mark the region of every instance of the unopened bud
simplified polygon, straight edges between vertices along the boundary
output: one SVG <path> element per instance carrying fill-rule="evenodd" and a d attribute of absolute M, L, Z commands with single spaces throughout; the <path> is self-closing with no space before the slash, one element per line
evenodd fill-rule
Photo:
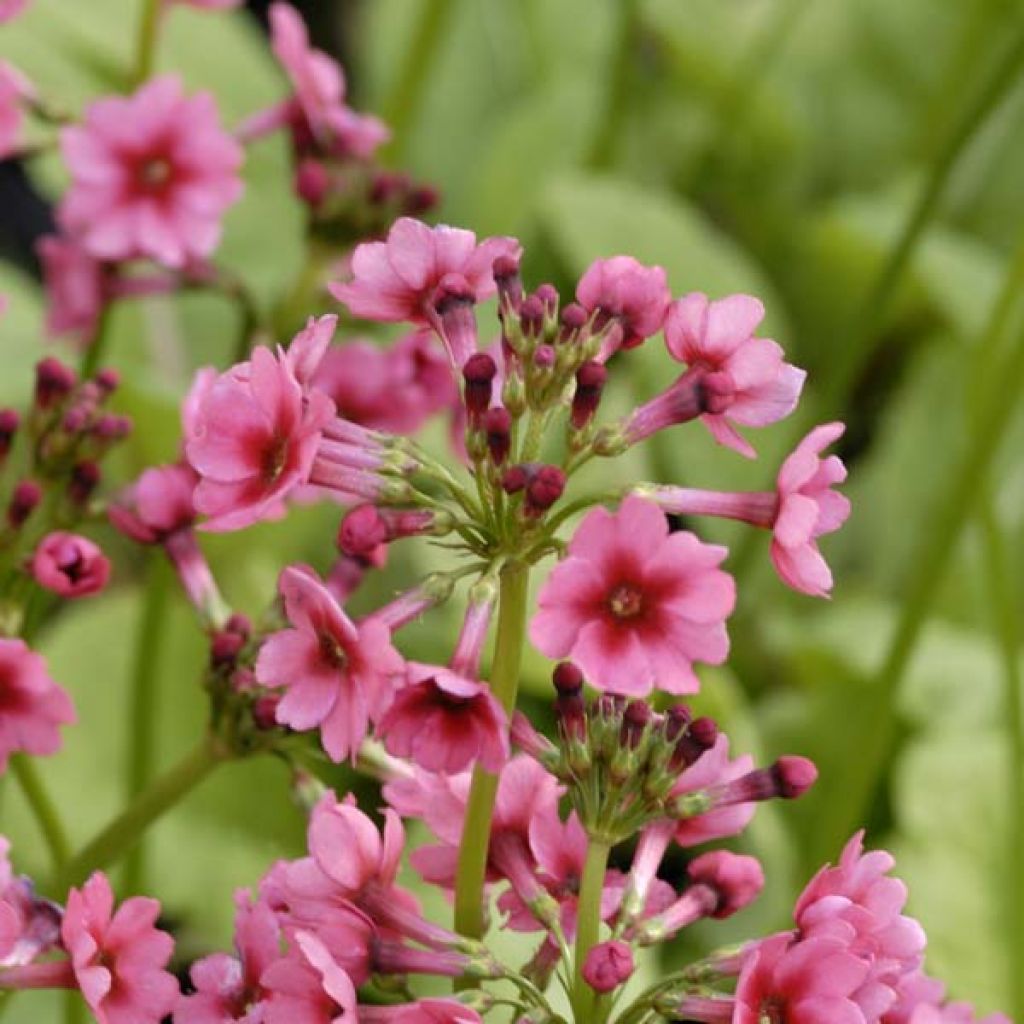
<path fill-rule="evenodd" d="M 540 467 L 526 486 L 526 502 L 524 508 L 528 515 L 540 515 L 547 511 L 564 493 L 567 478 L 565 472 L 558 467 L 547 465 Z"/>
<path fill-rule="evenodd" d="M 545 309 L 543 301 L 535 294 L 526 297 L 523 301 L 519 310 L 521 329 L 525 335 L 538 335 L 543 327 Z"/>
<path fill-rule="evenodd" d="M 308 158 L 301 161 L 295 172 L 294 181 L 295 194 L 304 202 L 312 208 L 319 207 L 327 196 L 330 190 L 330 174 L 320 161 Z"/>
<path fill-rule="evenodd" d="M 337 546 L 342 553 L 356 557 L 366 557 L 380 545 L 389 541 L 389 533 L 386 522 L 378 509 L 373 504 L 362 504 L 348 511 L 342 520 L 337 537 Z"/>
<path fill-rule="evenodd" d="M 560 329 L 558 338 L 560 342 L 566 342 L 575 336 L 589 320 L 589 314 L 585 308 L 576 303 L 571 303 L 562 308 L 560 315 Z"/>
<path fill-rule="evenodd" d="M 265 730 L 277 728 L 276 713 L 282 697 L 276 694 L 269 694 L 259 697 L 252 706 L 253 719 L 258 728 Z"/>
<path fill-rule="evenodd" d="M 623 715 L 620 738 L 625 747 L 635 750 L 639 745 L 645 730 L 651 718 L 651 711 L 646 701 L 634 700 L 628 704 Z"/>
<path fill-rule="evenodd" d="M 6 457 L 10 451 L 20 425 L 20 416 L 14 409 L 1 409 L 0 414 L 0 460 Z"/>
<path fill-rule="evenodd" d="M 497 407 L 488 410 L 484 415 L 482 420 L 483 428 L 486 434 L 488 450 L 493 463 L 498 466 L 502 465 L 506 460 L 510 451 L 512 418 L 508 410 L 501 407 Z"/>
<path fill-rule="evenodd" d="M 232 665 L 245 645 L 247 639 L 240 634 L 224 630 L 216 632 L 211 640 L 210 657 L 211 666 L 215 668 L 222 668 Z"/>
<path fill-rule="evenodd" d="M 520 263 L 518 257 L 507 255 L 499 256 L 494 262 L 493 267 L 494 278 L 499 294 L 499 301 L 502 306 L 508 305 L 513 309 L 517 309 L 522 301 L 522 284 L 520 274 Z"/>
<path fill-rule="evenodd" d="M 100 467 L 94 461 L 85 461 L 75 465 L 72 470 L 68 490 L 68 495 L 71 501 L 77 504 L 84 504 L 92 495 L 100 482 L 102 475 Z"/>
<path fill-rule="evenodd" d="M 501 485 L 506 494 L 512 495 L 521 492 L 526 486 L 529 479 L 529 474 L 527 468 L 522 465 L 515 465 L 508 468 L 502 476 Z"/>
<path fill-rule="evenodd" d="M 554 668 L 552 675 L 552 681 L 557 692 L 561 695 L 570 696 L 579 694 L 582 690 L 584 682 L 584 677 L 582 672 L 574 662 L 561 662 Z"/>
<path fill-rule="evenodd" d="M 39 409 L 47 409 L 68 395 L 74 387 L 77 379 L 75 372 L 53 357 L 46 357 L 36 365 L 35 403 Z"/>
<path fill-rule="evenodd" d="M 588 423 L 595 413 L 599 405 L 607 378 L 607 368 L 595 360 L 589 360 L 580 366 L 576 375 L 576 390 L 573 397 L 571 412 L 571 420 L 574 428 L 581 429 Z"/>
<path fill-rule="evenodd" d="M 550 345 L 546 344 L 542 344 L 537 347 L 533 358 L 534 366 L 540 369 L 549 369 L 555 365 L 556 359 L 556 354 L 555 349 Z"/>
<path fill-rule="evenodd" d="M 611 940 L 594 945 L 587 954 L 582 971 L 582 975 L 587 984 L 595 991 L 603 994 L 611 992 L 630 978 L 635 968 L 631 946 L 620 940 Z"/>
<path fill-rule="evenodd" d="M 120 384 L 120 374 L 115 368 L 102 368 L 94 376 L 93 381 L 104 397 L 108 397 L 116 391 Z"/>
<path fill-rule="evenodd" d="M 6 518 L 10 527 L 17 529 L 21 527 L 41 501 L 43 496 L 42 489 L 39 484 L 31 480 L 24 480 L 15 485 L 7 510 Z"/>
<path fill-rule="evenodd" d="M 785 799 L 794 799 L 803 795 L 817 781 L 818 771 L 814 763 L 808 758 L 797 756 L 782 756 L 769 769 L 776 784 L 778 795 Z"/>
<path fill-rule="evenodd" d="M 464 396 L 466 408 L 472 421 L 485 414 L 490 404 L 494 379 L 497 373 L 497 367 L 493 358 L 488 353 L 473 353 L 465 363 L 462 370 L 465 383 Z"/>

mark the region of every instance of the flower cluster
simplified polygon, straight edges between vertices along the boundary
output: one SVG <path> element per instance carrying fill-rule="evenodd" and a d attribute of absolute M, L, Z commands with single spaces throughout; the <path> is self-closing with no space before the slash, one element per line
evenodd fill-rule
<path fill-rule="evenodd" d="M 834 579 L 818 543 L 848 518 L 838 422 L 814 426 L 780 465 L 773 491 L 722 493 L 655 479 L 588 491 L 602 464 L 667 431 L 681 445 L 691 422 L 729 451 L 756 458 L 752 433 L 795 412 L 806 377 L 760 329 L 766 310 L 752 295 L 673 294 L 665 270 L 622 255 L 595 260 L 567 289 L 524 283 L 520 241 L 422 221 L 438 195 L 377 160 L 389 127 L 348 106 L 343 68 L 313 45 L 298 11 L 280 0 L 269 5 L 270 48 L 281 70 L 281 99 L 226 129 L 211 93 L 188 93 L 176 75 L 146 75 L 161 22 L 182 5 L 213 12 L 238 0 L 153 0 L 132 91 L 95 99 L 72 121 L 15 70 L 0 65 L 0 156 L 21 150 L 29 115 L 60 152 L 71 182 L 56 208 L 56 233 L 40 242 L 50 331 L 79 343 L 82 371 L 43 358 L 28 411 L 0 410 L 0 769 L 12 759 L 51 836 L 57 828 L 26 758 L 54 753 L 75 709 L 29 641 L 64 599 L 100 592 L 112 569 L 98 542 L 74 532 L 95 521 L 170 563 L 210 648 L 200 679 L 210 710 L 198 751 L 147 790 L 76 856 L 57 848 L 49 901 L 13 871 L 0 836 L 0 989 L 76 989 L 102 1024 L 464 1024 L 511 1017 L 519 1024 L 648 1024 L 660 1020 L 734 1024 L 969 1024 L 976 1016 L 924 973 L 925 938 L 886 852 L 865 852 L 862 833 L 805 887 L 787 930 L 717 950 L 641 988 L 637 965 L 689 927 L 741 914 L 771 881 L 742 838 L 762 801 L 799 799 L 818 779 L 814 763 L 794 753 L 760 766 L 698 708 L 704 667 L 726 663 L 737 593 L 727 550 L 696 533 L 700 517 L 726 517 L 770 532 L 770 559 L 783 584 L 804 595 L 828 597 Z M 234 947 L 185 961 L 152 898 L 134 895 L 119 904 L 104 872 L 155 819 L 220 762 L 269 753 L 285 765 L 308 820 L 305 856 L 271 863 L 254 890 L 236 892 Z M 240 330 L 231 366 L 198 369 L 183 401 L 177 450 L 103 498 L 100 461 L 132 424 L 109 409 L 118 374 L 98 369 L 112 305 L 133 298 L 210 289 L 238 307 Z M 227 213 L 242 195 L 246 147 L 281 132 L 291 153 L 291 186 L 305 205 L 311 257 L 293 292 L 269 316 L 241 279 L 215 261 Z M 332 519 L 321 551 L 280 566 L 276 591 L 248 615 L 228 605 L 203 552 L 204 534 L 242 531 L 315 503 Z M 420 538 L 445 551 L 440 567 L 380 600 L 350 600 L 396 545 Z M 662 346 L 672 373 L 664 388 L 613 419 L 605 402 L 643 346 Z M 420 661 L 406 629 L 446 602 L 461 604 L 459 632 Z M 552 664 L 547 720 L 517 699 L 527 645 Z M 404 862 L 454 902 L 454 924 L 434 921 L 400 877 Z M 529 962 L 510 966 L 494 952 L 494 927 L 528 935 Z M 326 787 L 352 770 L 379 785 L 381 808 Z M 443 413 L 451 424 L 447 440 L 418 434 Z M 419 975 L 453 982 L 451 995 L 427 994 Z M 426 827 L 432 838 L 407 842 L 406 822 Z M 0 1 L 0 21 L 25 4 Z"/>

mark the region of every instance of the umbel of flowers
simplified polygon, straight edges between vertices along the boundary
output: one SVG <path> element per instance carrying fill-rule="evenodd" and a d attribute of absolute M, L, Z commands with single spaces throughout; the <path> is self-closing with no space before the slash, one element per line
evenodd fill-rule
<path fill-rule="evenodd" d="M 274 2 L 269 21 L 285 95 L 228 132 L 209 94 L 188 95 L 175 76 L 141 74 L 130 95 L 98 98 L 71 124 L 14 69 L 0 68 L 0 151 L 18 152 L 26 122 L 61 126 L 59 145 L 72 181 L 58 208 L 58 233 L 41 244 L 52 334 L 71 334 L 84 349 L 82 374 L 44 358 L 28 411 L 0 410 L 4 522 L 0 543 L 0 769 L 13 762 L 28 792 L 39 792 L 27 757 L 54 754 L 75 715 L 70 699 L 27 640 L 60 602 L 102 590 L 111 565 L 95 542 L 72 531 L 104 515 L 127 539 L 165 554 L 209 641 L 207 732 L 198 748 L 60 868 L 43 893 L 11 867 L 9 844 L 0 837 L 0 990 L 76 989 L 100 1024 L 471 1024 L 485 1018 L 529 1024 L 652 1024 L 661 1020 L 733 1024 L 970 1024 L 978 1018 L 924 972 L 925 939 L 887 852 L 865 850 L 862 832 L 806 885 L 783 931 L 723 947 L 642 987 L 634 977 L 639 961 L 695 923 L 740 915 L 769 882 L 756 858 L 730 849 L 764 800 L 799 798 L 817 780 L 816 766 L 796 754 L 759 766 L 681 699 L 700 691 L 699 666 L 725 663 L 736 593 L 726 551 L 668 518 L 726 517 L 769 532 L 771 560 L 783 584 L 810 596 L 828 596 L 833 577 L 817 543 L 847 519 L 837 422 L 814 427 L 781 464 L 773 491 L 732 494 L 643 479 L 596 495 L 580 485 L 580 471 L 664 433 L 706 430 L 723 447 L 754 458 L 753 433 L 795 410 L 806 377 L 760 329 L 765 310 L 753 296 L 672 295 L 664 271 L 622 255 L 595 261 L 567 295 L 522 281 L 520 243 L 414 220 L 437 196 L 374 163 L 387 126 L 347 106 L 343 69 L 313 46 L 295 9 Z M 306 856 L 271 864 L 254 890 L 236 892 L 234 948 L 173 966 L 173 937 L 158 926 L 159 902 L 137 895 L 118 903 L 105 872 L 150 823 L 220 762 L 263 752 L 282 759 L 309 814 Z M 181 408 L 181 443 L 174 462 L 152 467 L 104 502 L 99 461 L 131 425 L 106 409 L 118 376 L 97 368 L 109 307 L 130 297 L 212 288 L 239 306 L 241 328 L 234 366 L 200 370 Z M 240 196 L 245 149 L 273 132 L 285 132 L 310 234 L 340 258 L 331 313 L 300 289 L 291 305 L 313 313 L 295 336 L 264 319 L 242 282 L 214 262 L 225 213 Z M 321 565 L 288 564 L 256 621 L 228 607 L 202 552 L 201 535 L 286 518 L 294 504 L 323 500 L 341 509 Z M 442 543 L 449 563 L 367 614 L 354 615 L 348 600 L 398 541 Z M 602 398 L 640 345 L 662 345 L 677 368 L 666 387 L 617 420 L 602 415 Z M 449 600 L 462 604 L 462 624 L 444 665 L 416 662 L 403 653 L 402 629 Z M 516 705 L 526 645 L 550 660 L 555 731 L 549 736 Z M 327 789 L 307 771 L 320 753 L 371 775 L 381 784 L 381 809 Z M 407 854 L 414 870 L 453 899 L 453 921 L 432 920 L 397 878 Z M 339 316 L 407 328 L 389 347 L 337 337 Z M 527 964 L 503 963 L 488 940 L 498 927 L 535 936 Z M 444 411 L 454 423 L 452 453 L 440 456 L 414 439 L 424 421 Z M 148 5 L 156 29 L 176 5 L 227 9 L 236 0 L 157 0 Z M 660 867 L 674 846 L 689 851 L 684 881 L 670 884 Z M 422 996 L 419 975 L 452 980 L 449 996 Z M 407 820 L 425 823 L 432 839 L 407 851 Z M 494 298 L 497 320 L 481 329 L 478 307 Z M 0 21 L 26 5 L 0 2 Z"/>

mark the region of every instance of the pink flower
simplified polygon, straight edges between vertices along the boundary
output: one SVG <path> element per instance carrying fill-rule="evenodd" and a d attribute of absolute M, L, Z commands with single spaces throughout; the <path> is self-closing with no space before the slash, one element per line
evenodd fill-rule
<path fill-rule="evenodd" d="M 15 967 L 29 964 L 39 956 L 51 950 L 57 945 L 60 929 L 60 908 L 35 896 L 31 881 L 26 877 L 15 877 L 9 859 L 10 842 L 0 835 L 0 967 Z"/>
<path fill-rule="evenodd" d="M 970 1004 L 963 1002 L 944 1002 L 945 986 L 940 982 L 918 972 L 903 977 L 898 986 L 896 1003 L 881 1017 L 881 1024 L 1013 1024 L 1008 1017 L 1000 1013 L 995 1013 L 979 1018 Z"/>
<path fill-rule="evenodd" d="M 21 750 L 32 755 L 51 755 L 62 746 L 58 727 L 76 722 L 75 712 L 68 693 L 49 677 L 43 657 L 29 649 L 22 639 L 0 638 L 0 771 L 6 771 L 9 754 Z"/>
<path fill-rule="evenodd" d="M 868 967 L 839 941 L 823 938 L 794 943 L 790 934 L 782 934 L 763 940 L 747 958 L 738 981 L 733 1024 L 759 1024 L 768 1015 L 791 1024 L 870 1024 L 852 996 L 868 976 Z"/>
<path fill-rule="evenodd" d="M 173 943 L 169 935 L 154 926 L 161 907 L 157 901 L 140 897 L 129 898 L 114 912 L 114 898 L 109 882 L 103 873 L 97 872 L 80 889 L 72 889 L 69 894 L 61 931 L 63 944 L 69 955 L 78 986 L 99 1024 L 156 1024 L 172 1012 L 179 998 L 178 982 L 165 969 L 173 951 Z"/>
<path fill-rule="evenodd" d="M 717 567 L 727 554 L 723 547 L 704 544 L 690 532 L 669 533 L 666 517 L 654 503 L 630 495 L 615 514 L 598 507 L 587 514 L 568 546 L 569 557 L 555 568 L 539 594 L 539 609 L 530 626 L 531 642 L 548 657 L 559 659 L 571 657 L 597 689 L 643 697 L 656 687 L 672 693 L 694 693 L 700 688 L 692 662 L 723 663 L 729 649 L 725 621 L 736 601 L 733 579 Z"/>
<path fill-rule="evenodd" d="M 839 935 L 848 939 L 852 951 L 872 964 L 871 980 L 896 986 L 903 975 L 916 971 L 922 963 L 926 939 L 923 929 L 917 921 L 902 914 L 907 897 L 907 889 L 903 882 L 888 875 L 895 862 L 891 855 L 884 851 L 863 852 L 863 832 L 858 832 L 847 844 L 836 867 L 823 867 L 804 890 L 795 907 L 794 918 L 804 937 Z"/>
<path fill-rule="evenodd" d="M 452 1000 L 431 998 L 417 1001 L 413 1003 L 386 1007 L 382 1006 L 371 1006 L 361 1007 L 359 1019 L 362 1024 L 482 1024 L 482 1019 L 476 1011 L 458 1002 Z"/>
<path fill-rule="evenodd" d="M 392 677 L 402 671 L 405 664 L 391 644 L 388 627 L 371 619 L 359 625 L 352 622 L 315 576 L 293 566 L 281 572 L 280 588 L 291 628 L 271 634 L 262 646 L 256 664 L 256 677 L 261 684 L 287 689 L 277 709 L 277 721 L 300 731 L 319 727 L 324 748 L 336 763 L 355 755 L 368 730 L 369 720 L 378 721 L 390 702 L 393 690 Z"/>
<path fill-rule="evenodd" d="M 211 517 L 204 528 L 217 531 L 237 529 L 280 513 L 282 500 L 309 477 L 322 432 L 335 413 L 330 399 L 320 391 L 305 393 L 287 356 L 258 346 L 249 362 L 222 374 L 200 400 L 191 438 L 186 443 L 187 457 L 201 478 L 194 496 L 196 510 Z"/>
<path fill-rule="evenodd" d="M 289 78 L 303 122 L 303 128 L 323 148 L 337 156 L 351 155 L 367 159 L 391 136 L 387 126 L 377 118 L 357 114 L 345 104 L 345 79 L 341 66 L 326 54 L 311 47 L 306 27 L 299 13 L 289 4 L 279 0 L 270 6 L 271 39 L 273 51 Z"/>
<path fill-rule="evenodd" d="M 20 71 L 5 61 L 0 61 L 0 159 L 4 159 L 15 154 L 21 144 L 21 135 L 24 119 L 24 107 L 35 97 L 35 91 L 31 84 Z M 4 20 L 0 10 L 0 23 Z"/>
<path fill-rule="evenodd" d="M 97 328 L 106 300 L 103 265 L 74 240 L 57 235 L 42 237 L 37 244 L 37 251 L 42 264 L 48 304 L 47 309 L 46 331 L 53 337 L 70 334 L 83 346 L 89 344 Z"/>
<path fill-rule="evenodd" d="M 784 362 L 782 349 L 773 341 L 754 337 L 753 333 L 764 316 L 763 304 L 752 296 L 734 295 L 712 302 L 703 293 L 693 293 L 671 305 L 665 323 L 665 340 L 672 356 L 707 378 L 713 378 L 713 406 L 704 411 L 703 419 L 717 441 L 749 457 L 755 457 L 754 449 L 731 425 L 764 426 L 784 418 L 795 408 L 806 376 L 804 371 Z"/>
<path fill-rule="evenodd" d="M 576 291 L 576 299 L 587 311 L 600 313 L 598 328 L 610 320 L 616 321 L 618 332 L 602 350 L 602 361 L 619 348 L 632 349 L 662 328 L 671 298 L 664 269 L 658 266 L 648 268 L 629 256 L 617 256 L 609 259 L 597 260 L 587 270 L 579 281 Z"/>
<path fill-rule="evenodd" d="M 10 21 L 21 14 L 27 7 L 31 0 L 0 0 L 0 24 Z"/>
<path fill-rule="evenodd" d="M 845 427 L 840 423 L 831 423 L 814 428 L 783 463 L 777 479 L 777 511 L 774 519 L 771 557 L 777 572 L 789 586 L 812 595 L 826 596 L 832 585 L 832 574 L 818 548 L 817 539 L 838 529 L 850 514 L 850 504 L 847 498 L 830 488 L 846 479 L 846 467 L 835 454 L 823 460 L 819 454 L 842 435 Z"/>
<path fill-rule="evenodd" d="M 408 685 L 399 690 L 387 712 L 380 721 L 378 731 L 390 753 L 410 759 L 428 771 L 454 773 L 478 763 L 487 771 L 497 774 L 509 756 L 507 717 L 487 686 L 447 669 L 435 666 L 410 664 Z"/>
<path fill-rule="evenodd" d="M 193 504 L 193 495 L 198 478 L 190 466 L 178 463 L 154 467 L 144 471 L 136 483 L 125 492 L 119 502 L 110 506 L 109 516 L 114 525 L 123 533 L 139 543 L 150 544 L 162 542 L 176 532 L 189 529 L 195 522 L 196 514 Z"/>
<path fill-rule="evenodd" d="M 389 348 L 362 341 L 351 341 L 328 350 L 313 380 L 313 386 L 325 391 L 335 403 L 339 417 L 372 429 L 408 435 L 419 429 L 430 415 L 452 407 L 458 394 L 449 363 L 431 335 L 424 331 L 414 331 Z"/>
<path fill-rule="evenodd" d="M 402 217 L 393 224 L 385 241 L 358 245 L 351 259 L 352 281 L 331 285 L 332 294 L 347 306 L 354 316 L 385 322 L 407 322 L 435 329 L 445 341 L 454 364 L 459 368 L 473 352 L 476 331 L 468 328 L 458 311 L 493 295 L 497 291 L 492 268 L 496 259 L 504 256 L 517 257 L 522 248 L 515 239 L 504 237 L 487 238 L 478 245 L 474 233 L 444 225 L 432 228 L 412 218 Z"/>
<path fill-rule="evenodd" d="M 60 143 L 73 180 L 59 211 L 60 223 L 97 259 L 120 261 L 145 257 L 175 269 L 212 254 L 220 238 L 222 215 L 240 196 L 243 188 L 238 173 L 243 154 L 238 144 L 220 128 L 212 94 L 201 93 L 187 99 L 176 76 L 163 76 L 147 82 L 133 96 L 100 99 L 87 108 L 84 123 L 63 130 Z"/>
<path fill-rule="evenodd" d="M 263 973 L 262 984 L 269 994 L 261 1024 L 351 1024 L 358 1021 L 355 990 L 352 981 L 317 937 L 308 933 L 298 933 L 287 956 L 275 962 Z"/>
<path fill-rule="evenodd" d="M 97 545 L 84 537 L 61 531 L 56 531 L 45 536 L 37 546 L 31 562 L 32 575 L 39 586 L 65 598 L 78 598 L 101 592 L 109 580 L 111 568 L 109 561 Z"/>
<path fill-rule="evenodd" d="M 190 975 L 195 992 L 182 998 L 174 1012 L 174 1024 L 261 1024 L 266 994 L 260 980 L 264 971 L 280 957 L 280 927 L 274 914 L 264 902 L 253 902 L 243 890 L 236 894 L 235 946 L 236 956 L 215 953 L 192 964 Z"/>

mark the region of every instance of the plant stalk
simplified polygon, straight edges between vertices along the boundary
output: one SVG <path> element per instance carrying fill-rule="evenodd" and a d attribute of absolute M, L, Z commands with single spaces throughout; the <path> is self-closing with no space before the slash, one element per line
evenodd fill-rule
<path fill-rule="evenodd" d="M 588 844 L 579 896 L 572 999 L 576 1021 L 599 1024 L 600 1019 L 595 1012 L 596 994 L 585 981 L 582 972 L 588 953 L 599 941 L 601 918 L 601 902 L 611 844 L 591 837 Z"/>
<path fill-rule="evenodd" d="M 59 871 L 63 868 L 70 855 L 70 848 L 66 832 L 55 804 L 42 782 L 35 764 L 29 756 L 21 753 L 12 755 L 10 763 L 28 804 L 49 849 L 54 868 Z"/>

